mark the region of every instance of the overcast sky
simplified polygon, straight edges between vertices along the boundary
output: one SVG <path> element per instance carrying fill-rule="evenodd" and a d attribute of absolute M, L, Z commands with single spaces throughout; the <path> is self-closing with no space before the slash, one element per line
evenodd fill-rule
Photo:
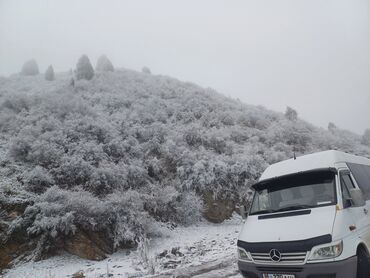
<path fill-rule="evenodd" d="M 42 72 L 52 63 L 56 71 L 65 71 L 73 67 L 81 54 L 86 53 L 94 64 L 100 54 L 106 54 L 116 66 L 140 70 L 145 64 L 155 73 L 168 75 L 215 89 L 228 96 L 241 99 L 245 103 L 261 105 L 274 110 L 283 111 L 287 105 L 297 109 L 301 117 L 317 125 L 325 127 L 331 120 L 338 126 L 362 134 L 365 128 L 370 128 L 370 0 L 149 0 L 114 1 L 76 0 L 0 0 L 0 75 L 8 75 L 19 71 L 24 61 L 33 57 L 37 60 Z"/>

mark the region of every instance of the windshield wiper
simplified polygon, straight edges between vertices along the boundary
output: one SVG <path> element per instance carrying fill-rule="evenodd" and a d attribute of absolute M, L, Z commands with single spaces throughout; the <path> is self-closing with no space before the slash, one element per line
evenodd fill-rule
<path fill-rule="evenodd" d="M 289 211 L 292 210 L 305 209 L 312 208 L 312 206 L 308 205 L 291 205 L 293 206 L 289 206 L 283 207 L 274 211 L 275 212 Z"/>
<path fill-rule="evenodd" d="M 291 205 L 293 206 L 288 206 L 278 209 L 275 210 L 271 209 L 267 209 L 254 212 L 249 214 L 250 215 L 255 215 L 271 213 L 281 212 L 286 211 L 295 210 L 304 209 L 313 208 L 313 206 L 307 205 Z"/>
<path fill-rule="evenodd" d="M 256 215 L 261 214 L 274 213 L 275 211 L 276 210 L 268 209 L 264 209 L 266 210 L 262 210 L 251 213 L 248 215 Z"/>

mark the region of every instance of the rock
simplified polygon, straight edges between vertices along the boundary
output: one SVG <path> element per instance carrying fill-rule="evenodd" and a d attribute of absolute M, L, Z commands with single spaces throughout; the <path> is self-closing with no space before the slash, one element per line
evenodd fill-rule
<path fill-rule="evenodd" d="M 166 269 L 175 269 L 180 263 L 181 265 L 181 261 L 179 260 L 171 260 L 167 261 L 163 263 L 163 267 Z"/>
<path fill-rule="evenodd" d="M 169 251 L 165 250 L 159 254 L 158 255 L 159 258 L 167 257 L 165 256 L 169 253 L 167 252 Z"/>
<path fill-rule="evenodd" d="M 26 208 L 30 203 L 21 201 L 17 202 L 11 202 L 6 198 L 0 200 L 0 271 L 6 268 L 11 267 L 14 260 L 20 256 L 25 254 L 35 248 L 35 242 L 29 239 L 27 233 L 24 229 L 15 229 L 11 235 L 8 234 L 8 231 L 10 223 L 17 218 L 20 217 Z"/>
<path fill-rule="evenodd" d="M 211 222 L 216 223 L 220 223 L 227 219 L 229 219 L 232 215 L 235 210 L 235 203 L 232 199 L 228 198 L 218 197 L 217 195 L 215 198 L 213 192 L 209 191 L 203 194 L 204 207 L 204 211 L 203 214 L 206 219 Z"/>
<path fill-rule="evenodd" d="M 87 276 L 85 274 L 82 270 L 77 272 L 73 274 L 72 273 L 72 278 L 84 278 Z"/>
<path fill-rule="evenodd" d="M 27 243 L 22 243 L 14 241 L 8 241 L 8 242 L 1 244 L 0 245 L 0 271 L 6 268 L 10 268 L 12 264 L 12 261 L 21 255 L 33 248 L 35 246 L 32 246 Z"/>
<path fill-rule="evenodd" d="M 113 254 L 114 250 L 114 246 L 113 241 L 108 238 L 104 233 L 100 232 L 95 232 L 87 231 L 86 233 L 90 240 L 100 249 L 107 254 Z"/>
<path fill-rule="evenodd" d="M 64 245 L 64 249 L 68 252 L 72 254 L 76 255 L 82 258 L 92 260 L 102 260 L 106 258 L 106 255 L 104 251 L 88 236 L 88 234 L 79 230 L 71 237 L 65 240 Z"/>

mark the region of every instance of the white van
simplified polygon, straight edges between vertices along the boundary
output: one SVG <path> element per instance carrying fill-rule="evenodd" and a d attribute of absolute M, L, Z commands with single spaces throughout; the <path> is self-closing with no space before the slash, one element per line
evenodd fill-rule
<path fill-rule="evenodd" d="M 370 278 L 370 159 L 356 156 L 336 151 L 326 151 L 296 158 L 277 163 L 268 167 L 262 175 L 258 183 L 253 186 L 255 192 L 249 213 L 244 223 L 238 239 L 238 266 L 243 277 L 256 278 Z"/>

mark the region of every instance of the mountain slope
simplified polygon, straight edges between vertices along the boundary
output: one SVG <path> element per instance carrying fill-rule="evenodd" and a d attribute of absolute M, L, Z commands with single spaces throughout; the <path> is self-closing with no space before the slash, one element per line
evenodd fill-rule
<path fill-rule="evenodd" d="M 324 130 L 301 120 L 289 120 L 282 114 L 227 98 L 212 90 L 164 76 L 159 76 L 127 70 L 119 70 L 115 72 L 98 74 L 90 81 L 78 80 L 73 88 L 70 83 L 71 75 L 58 74 L 53 82 L 45 81 L 41 76 L 31 77 L 14 76 L 0 79 L 0 234 L 4 263 L 20 255 L 40 259 L 62 249 L 80 256 L 97 259 L 120 248 L 128 247 L 145 237 L 158 235 L 162 229 L 160 223 L 190 224 L 199 219 L 202 213 L 209 219 L 219 221 L 230 216 L 239 202 L 247 196 L 247 190 L 269 164 L 297 155 L 330 149 L 336 149 L 370 157 L 370 148 L 361 144 L 360 136 L 338 129 Z M 81 254 L 76 246 L 76 240 L 95 246 Z M 10 249 L 16 243 L 18 252 Z"/>

